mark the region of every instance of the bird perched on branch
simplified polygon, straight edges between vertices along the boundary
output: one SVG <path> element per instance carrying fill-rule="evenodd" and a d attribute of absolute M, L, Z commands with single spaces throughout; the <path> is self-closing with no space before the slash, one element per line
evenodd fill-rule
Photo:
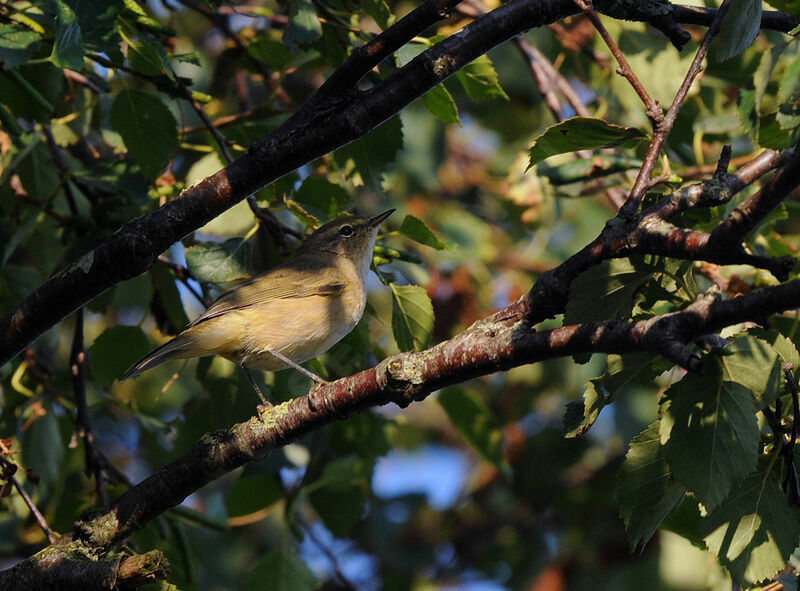
<path fill-rule="evenodd" d="M 308 237 L 291 259 L 234 287 L 220 296 L 204 313 L 179 334 L 147 355 L 128 370 L 124 379 L 132 378 L 169 360 L 219 355 L 241 365 L 264 405 L 271 406 L 247 369 L 272 371 L 293 367 L 319 383 L 325 380 L 298 365 L 325 352 L 353 329 L 363 315 L 366 303 L 366 281 L 379 226 L 395 209 L 391 209 L 373 217 L 352 216 L 336 219 L 322 226 Z"/>

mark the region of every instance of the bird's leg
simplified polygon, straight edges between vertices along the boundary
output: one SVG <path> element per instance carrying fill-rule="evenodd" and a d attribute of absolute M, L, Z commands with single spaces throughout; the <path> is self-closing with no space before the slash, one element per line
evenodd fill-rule
<path fill-rule="evenodd" d="M 279 360 L 302 373 L 313 381 L 318 384 L 325 384 L 328 382 L 316 374 L 296 363 L 282 354 L 276 351 L 268 349 L 267 351 Z"/>
<path fill-rule="evenodd" d="M 251 384 L 262 402 L 258 409 L 259 415 L 263 409 L 268 409 L 273 406 L 266 398 L 257 384 L 254 378 L 248 369 L 247 369 L 242 362 L 240 365 Z"/>

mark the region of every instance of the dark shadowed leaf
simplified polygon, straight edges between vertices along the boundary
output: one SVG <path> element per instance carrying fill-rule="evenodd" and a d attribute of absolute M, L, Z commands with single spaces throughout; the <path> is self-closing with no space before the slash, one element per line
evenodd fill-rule
<path fill-rule="evenodd" d="M 260 558 L 250 572 L 247 578 L 247 590 L 252 591 L 314 591 L 316 584 L 314 576 L 288 540 L 284 538 L 277 548 Z"/>
<path fill-rule="evenodd" d="M 753 43 L 760 29 L 762 6 L 761 0 L 740 0 L 732 3 L 722 23 L 720 33 L 713 41 L 714 55 L 719 63 L 742 53 Z"/>
<path fill-rule="evenodd" d="M 282 498 L 283 491 L 275 473 L 266 472 L 251 474 L 244 473 L 234 484 L 227 496 L 227 505 L 229 516 L 238 517 L 248 515 L 267 507 Z"/>
<path fill-rule="evenodd" d="M 661 402 L 661 440 L 666 458 L 676 479 L 692 492 L 710 510 L 717 506 L 755 467 L 760 436 L 752 395 L 744 385 L 723 380 L 720 368 L 711 363 L 706 363 L 702 373 L 690 373 L 669 388 Z"/>
<path fill-rule="evenodd" d="M 43 405 L 44 414 L 35 418 L 22 435 L 22 458 L 23 466 L 29 469 L 42 478 L 43 485 L 50 489 L 56 485 L 61 472 L 66 450 L 66 446 L 55 414 L 52 407 L 48 402 Z"/>
<path fill-rule="evenodd" d="M 493 464 L 508 478 L 511 474 L 511 469 L 504 457 L 503 450 L 503 433 L 498 420 L 479 398 L 461 387 L 451 387 L 440 392 L 437 399 L 439 403 L 445 410 L 458 431 L 471 447 L 485 460 Z"/>
<path fill-rule="evenodd" d="M 624 520 L 632 548 L 646 544 L 666 517 L 675 509 L 684 496 L 686 489 L 672 478 L 671 472 L 663 456 L 659 433 L 659 422 L 655 421 L 646 429 L 632 440 L 623 465 L 620 471 L 617 486 L 617 497 L 620 508 L 620 514 Z"/>
<path fill-rule="evenodd" d="M 381 192 L 383 175 L 394 160 L 397 154 L 403 146 L 402 122 L 396 115 L 360 139 L 334 152 L 334 157 L 342 166 L 346 165 L 348 159 L 352 159 L 356 170 L 360 175 L 365 185 L 374 191 Z"/>
<path fill-rule="evenodd" d="M 177 123 L 172 113 L 157 95 L 139 90 L 127 89 L 120 92 L 115 99 L 110 112 L 110 120 L 113 127 L 122 137 L 131 155 L 139 165 L 144 175 L 151 179 L 158 177 L 178 146 Z"/>
<path fill-rule="evenodd" d="M 0 24 L 0 62 L 7 68 L 14 68 L 24 62 L 32 55 L 36 48 L 40 38 L 38 34 L 31 30 L 18 24 L 12 22 L 7 24 Z"/>
<path fill-rule="evenodd" d="M 99 385 L 106 388 L 122 376 L 127 369 L 151 349 L 150 344 L 146 336 L 138 326 L 115 326 L 107 329 L 97 337 L 89 350 L 89 365 L 90 371 Z"/>
<path fill-rule="evenodd" d="M 51 57 L 52 62 L 57 66 L 76 70 L 80 70 L 83 64 L 84 51 L 81 27 L 72 9 L 62 0 L 52 0 L 52 4 L 55 10 L 56 22 L 56 36 Z"/>
<path fill-rule="evenodd" d="M 652 275 L 651 270 L 645 268 L 637 269 L 628 259 L 612 259 L 591 268 L 580 275 L 570 286 L 570 294 L 564 323 L 573 324 L 625 317 L 629 315 L 633 307 L 635 293 Z"/>

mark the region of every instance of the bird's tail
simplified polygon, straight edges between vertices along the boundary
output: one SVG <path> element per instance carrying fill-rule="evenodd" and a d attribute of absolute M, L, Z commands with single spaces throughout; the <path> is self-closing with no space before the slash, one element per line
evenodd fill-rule
<path fill-rule="evenodd" d="M 181 354 L 187 345 L 193 343 L 195 339 L 192 336 L 184 334 L 179 335 L 155 349 L 137 362 L 128 369 L 121 380 L 122 381 L 135 377 L 146 371 L 151 369 L 169 360 L 181 357 Z"/>

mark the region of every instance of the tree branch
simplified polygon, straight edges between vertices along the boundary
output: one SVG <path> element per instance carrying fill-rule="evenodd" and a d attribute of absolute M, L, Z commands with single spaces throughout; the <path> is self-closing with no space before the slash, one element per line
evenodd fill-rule
<path fill-rule="evenodd" d="M 184 191 L 179 198 L 142 217 L 124 224 L 112 237 L 59 273 L 24 299 L 16 308 L 0 319 L 0 365 L 6 363 L 45 331 L 79 307 L 118 283 L 148 271 L 159 254 L 171 245 L 262 187 L 305 164 L 362 136 L 470 62 L 499 44 L 531 28 L 544 25 L 578 12 L 577 6 L 569 0 L 512 0 L 475 21 L 431 48 L 369 90 L 359 90 L 356 85 L 363 76 L 393 52 L 440 19 L 446 17 L 459 0 L 428 0 L 365 45 L 357 49 L 305 105 L 279 128 L 251 145 L 249 150 L 232 164 Z M 678 27 L 664 1 L 654 3 L 662 8 L 660 13 L 652 12 L 652 1 L 645 6 L 633 2 L 625 18 L 641 18 L 666 31 Z M 600 10 L 618 8 L 618 2 L 604 0 L 594 2 Z"/>

